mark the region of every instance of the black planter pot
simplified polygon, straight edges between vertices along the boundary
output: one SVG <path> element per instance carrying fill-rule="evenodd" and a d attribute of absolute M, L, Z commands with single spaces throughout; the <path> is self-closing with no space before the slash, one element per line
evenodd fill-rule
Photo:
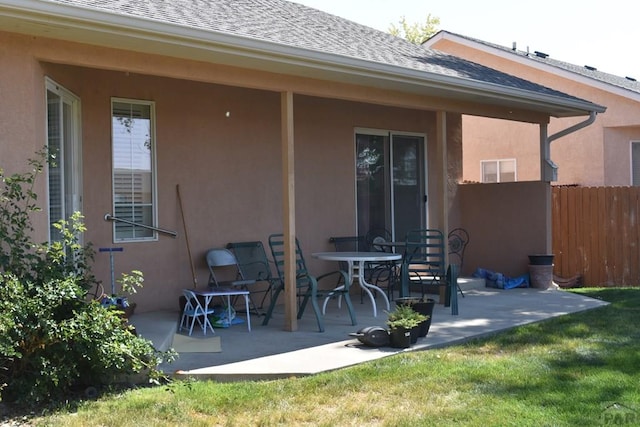
<path fill-rule="evenodd" d="M 411 330 L 403 328 L 395 328 L 389 330 L 389 335 L 390 343 L 391 347 L 396 348 L 409 348 L 411 345 Z"/>
<path fill-rule="evenodd" d="M 418 336 L 423 337 L 427 336 L 431 323 L 434 309 L 436 302 L 434 299 L 426 299 L 425 301 L 415 302 L 412 301 L 408 303 L 413 309 L 413 310 L 421 314 L 428 316 L 428 319 L 420 324 Z M 400 302 L 396 301 L 397 304 L 402 304 L 405 302 Z M 416 300 L 410 298 L 407 300 Z"/>
<path fill-rule="evenodd" d="M 530 265 L 553 265 L 554 254 L 535 254 L 533 255 L 528 255 Z"/>
<path fill-rule="evenodd" d="M 420 337 L 425 337 L 428 333 L 432 321 L 433 313 L 436 302 L 434 299 L 428 299 L 424 302 L 417 303 L 413 305 L 414 310 L 419 313 L 428 316 L 428 319 L 424 322 L 423 322 L 420 334 Z"/>
<path fill-rule="evenodd" d="M 412 345 L 417 343 L 418 339 L 420 335 L 421 329 L 421 325 L 419 325 L 410 329 L 410 342 Z"/>

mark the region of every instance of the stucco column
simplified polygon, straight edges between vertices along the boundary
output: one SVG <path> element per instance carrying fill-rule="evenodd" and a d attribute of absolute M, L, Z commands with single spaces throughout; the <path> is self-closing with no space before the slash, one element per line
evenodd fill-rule
<path fill-rule="evenodd" d="M 545 228 L 546 232 L 545 239 L 545 253 L 550 254 L 552 253 L 552 196 L 550 183 L 546 170 L 548 166 L 547 161 L 550 157 L 550 142 L 548 138 L 548 123 L 540 123 L 540 180 L 546 183 L 546 189 L 544 202 L 545 222 Z"/>
<path fill-rule="evenodd" d="M 437 163 L 436 174 L 431 174 L 431 178 L 435 176 L 438 184 L 437 189 L 436 198 L 431 198 L 431 202 L 437 203 L 437 219 L 431 223 L 430 227 L 440 229 L 446 237 L 448 233 L 449 224 L 448 215 L 449 206 L 448 193 L 448 172 L 447 139 L 447 116 L 445 111 L 438 111 L 436 115 Z M 448 249 L 447 240 L 445 237 L 445 266 L 448 266 Z"/>
<path fill-rule="evenodd" d="M 294 133 L 293 110 L 293 92 L 281 92 L 281 145 L 282 157 L 283 183 L 283 227 L 285 264 L 284 262 L 285 284 L 284 294 L 285 298 L 285 322 L 284 329 L 289 332 L 298 330 L 297 317 L 296 290 L 295 283 L 296 278 L 295 247 L 295 182 L 294 159 Z"/>

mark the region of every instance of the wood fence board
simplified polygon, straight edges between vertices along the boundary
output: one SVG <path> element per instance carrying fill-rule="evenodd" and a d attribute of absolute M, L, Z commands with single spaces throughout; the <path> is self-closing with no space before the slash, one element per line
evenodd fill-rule
<path fill-rule="evenodd" d="M 552 191 L 551 196 L 551 208 L 552 212 L 551 217 L 551 222 L 552 230 L 559 229 L 560 227 L 558 220 L 559 217 L 558 208 L 560 204 L 558 200 L 559 196 L 559 191 Z M 557 267 L 556 268 L 557 272 L 561 268 L 563 256 L 562 252 L 558 250 L 561 240 L 560 241 L 561 233 L 552 233 L 552 247 L 554 250 L 554 262 Z"/>
<path fill-rule="evenodd" d="M 564 277 L 570 277 L 576 274 L 582 274 L 585 286 L 640 286 L 640 193 L 640 187 L 554 187 L 552 191 L 552 242 L 555 259 L 554 273 Z"/>
<path fill-rule="evenodd" d="M 619 241 L 618 245 L 619 251 L 620 269 L 620 274 L 624 283 L 629 283 L 631 278 L 631 247 L 629 239 L 631 232 L 630 203 L 631 193 L 623 194 L 622 191 L 618 191 L 619 197 L 619 217 L 621 221 L 621 235 L 617 236 Z"/>
<path fill-rule="evenodd" d="M 590 255 L 592 250 L 592 242 L 591 231 L 593 222 L 591 207 L 591 192 L 582 190 L 581 192 L 582 196 L 582 205 L 579 207 L 583 213 L 584 217 L 583 224 L 583 233 L 584 231 L 583 245 L 580 252 L 581 262 L 580 266 L 576 266 L 573 274 L 581 274 L 586 275 L 586 272 L 591 272 L 591 259 Z"/>
<path fill-rule="evenodd" d="M 560 240 L 560 248 L 563 258 L 563 264 L 570 265 L 570 256 L 568 246 L 568 239 L 564 238 Z M 560 217 L 560 225 L 563 230 L 567 230 L 569 221 L 569 217 L 570 213 L 568 209 L 562 209 L 559 211 Z M 568 206 L 568 191 L 561 191 L 560 196 L 560 203 L 564 206 Z M 561 271 L 565 269 L 561 267 Z"/>

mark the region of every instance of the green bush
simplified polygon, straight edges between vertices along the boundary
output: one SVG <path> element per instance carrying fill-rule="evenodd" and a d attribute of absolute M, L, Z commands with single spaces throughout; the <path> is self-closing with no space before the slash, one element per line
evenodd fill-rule
<path fill-rule="evenodd" d="M 55 226 L 60 231 L 60 240 L 53 243 L 35 244 L 31 241 L 31 214 L 37 211 L 33 189 L 36 176 L 43 170 L 44 154 L 40 160 L 30 161 L 32 172 L 5 177 L 1 168 L 2 187 L 0 191 L 0 399 L 4 402 L 18 403 L 28 405 L 66 401 L 72 392 L 92 386 L 96 387 L 126 380 L 135 374 L 142 374 L 150 381 L 156 381 L 163 376 L 156 366 L 163 360 L 171 360 L 174 354 L 155 351 L 151 342 L 137 336 L 118 310 L 87 298 L 87 291 L 97 283 L 89 270 L 93 255 L 90 245 L 80 246 L 78 236 L 85 230 L 78 212 L 68 222 L 62 221 Z"/>
<path fill-rule="evenodd" d="M 417 326 L 423 321 L 428 320 L 429 316 L 417 312 L 409 305 L 399 304 L 394 311 L 387 312 L 388 315 L 387 326 L 391 329 L 401 328 L 410 329 Z"/>

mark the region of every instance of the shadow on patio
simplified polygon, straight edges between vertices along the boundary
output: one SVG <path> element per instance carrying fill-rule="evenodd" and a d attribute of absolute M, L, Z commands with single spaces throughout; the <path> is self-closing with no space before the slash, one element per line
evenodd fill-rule
<path fill-rule="evenodd" d="M 346 306 L 337 307 L 337 301 L 331 301 L 327 308 L 324 333 L 318 332 L 313 311 L 309 307 L 299 322 L 298 332 L 283 331 L 284 317 L 283 307 L 277 308 L 268 326 L 261 326 L 262 317 L 252 315 L 252 332 L 247 331 L 246 323 L 215 330 L 215 335 L 220 337 L 221 353 L 180 353 L 178 359 L 171 364 L 161 366 L 162 370 L 176 377 L 208 378 L 223 381 L 272 379 L 315 374 L 385 357 L 403 351 L 422 350 L 454 344 L 517 326 L 566 314 L 603 306 L 606 302 L 559 290 L 520 289 L 502 290 L 477 287 L 464 290 L 465 298 L 458 297 L 459 315 L 452 315 L 450 308 L 437 304 L 433 316 L 431 328 L 427 337 L 419 339 L 417 344 L 406 350 L 387 347 L 375 348 L 366 347 L 348 334 L 366 326 L 384 326 L 387 317 L 382 299 L 378 298 L 378 317 L 373 317 L 371 304 L 366 298 L 361 305 L 359 295 L 353 297 L 358 323 L 355 327 L 351 325 Z M 178 324 L 179 315 L 178 311 L 135 314 L 130 320 L 140 335 L 152 341 L 155 347 L 162 350 L 170 347 Z"/>

